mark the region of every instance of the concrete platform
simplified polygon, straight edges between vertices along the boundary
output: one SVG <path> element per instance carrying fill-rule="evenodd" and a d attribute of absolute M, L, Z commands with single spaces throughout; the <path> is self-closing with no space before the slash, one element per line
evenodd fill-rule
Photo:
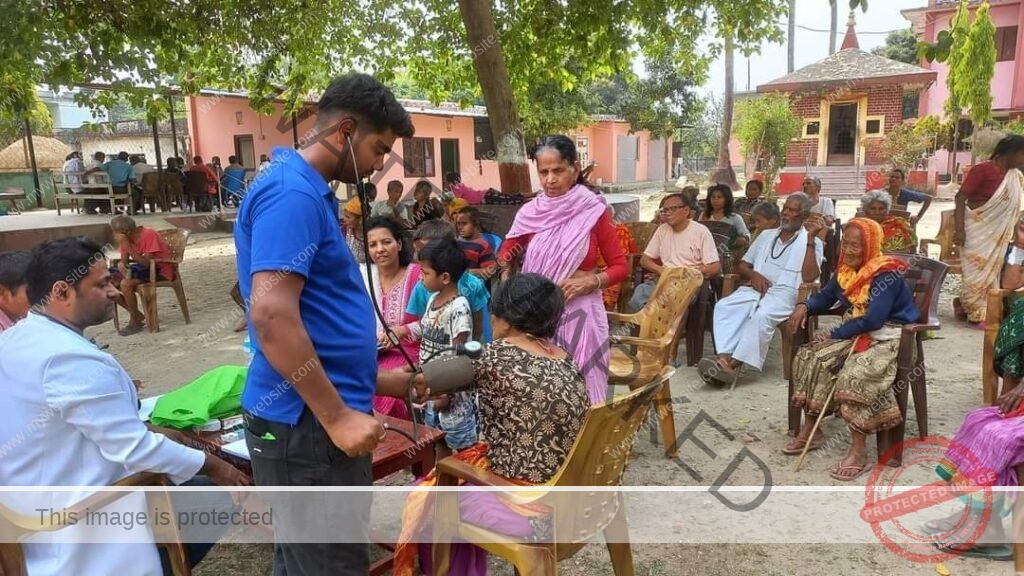
<path fill-rule="evenodd" d="M 34 210 L 15 215 L 0 216 L 0 250 L 28 250 L 42 241 L 75 236 L 86 236 L 102 244 L 113 242 L 113 236 L 109 228 L 110 215 L 88 215 L 64 211 L 59 217 L 55 210 Z M 188 229 L 194 233 L 203 232 L 232 232 L 235 215 L 234 209 L 221 213 L 188 213 L 176 212 L 149 214 L 138 214 L 134 217 L 137 223 L 157 230 L 178 227 Z"/>

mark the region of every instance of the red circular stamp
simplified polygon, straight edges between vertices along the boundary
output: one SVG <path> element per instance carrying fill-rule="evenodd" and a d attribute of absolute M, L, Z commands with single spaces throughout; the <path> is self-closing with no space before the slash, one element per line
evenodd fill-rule
<path fill-rule="evenodd" d="M 930 436 L 923 438 L 908 439 L 890 450 L 878 461 L 887 463 L 902 451 L 903 465 L 897 469 L 884 464 L 876 465 L 868 478 L 865 490 L 865 505 L 860 514 L 861 518 L 870 524 L 874 533 L 881 543 L 900 558 L 921 563 L 938 563 L 957 557 L 976 543 L 987 528 L 992 512 L 993 497 L 991 487 L 997 481 L 994 470 L 982 468 L 980 460 L 962 445 L 946 438 Z M 979 494 L 985 504 L 980 515 L 965 506 L 962 514 L 944 532 L 927 534 L 920 527 L 922 515 L 914 515 L 968 494 Z M 896 491 L 901 475 L 920 464 L 932 470 L 942 462 L 948 462 L 947 452 L 954 453 L 964 469 L 970 471 L 966 477 L 960 470 L 950 482 L 943 480 L 900 492 Z M 936 545 L 956 543 L 956 550 L 942 550 Z M 914 529 L 904 525 L 915 523 Z"/>

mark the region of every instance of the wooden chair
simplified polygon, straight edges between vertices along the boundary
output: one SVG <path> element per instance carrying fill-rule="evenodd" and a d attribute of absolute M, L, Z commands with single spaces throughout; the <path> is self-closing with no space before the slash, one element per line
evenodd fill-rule
<path fill-rule="evenodd" d="M 498 493 L 512 501 L 546 506 L 554 522 L 551 542 L 527 542 L 460 522 L 459 493 L 454 491 L 437 492 L 433 538 L 434 573 L 439 576 L 448 576 L 450 568 L 450 543 L 456 539 L 474 544 L 511 562 L 519 574 L 541 576 L 557 574 L 557 562 L 575 554 L 593 537 L 603 532 L 616 576 L 632 576 L 634 572 L 624 501 L 621 493 L 610 491 L 549 491 L 548 487 L 567 486 L 620 486 L 624 468 L 641 426 L 647 418 L 650 403 L 674 373 L 674 368 L 665 368 L 651 383 L 626 395 L 615 397 L 610 403 L 592 406 L 566 461 L 550 481 L 527 492 L 519 490 Z M 481 486 L 519 487 L 507 479 L 449 457 L 437 464 L 438 486 L 455 486 L 462 480 Z"/>
<path fill-rule="evenodd" d="M 908 386 L 913 394 L 915 413 L 921 438 L 928 435 L 926 384 L 926 376 L 923 347 L 924 332 L 941 330 L 937 309 L 941 286 L 949 267 L 943 263 L 919 256 L 893 253 L 889 255 L 906 263 L 908 267 L 903 277 L 911 291 L 920 315 L 920 322 L 903 325 L 900 339 L 896 374 L 893 384 L 893 391 L 903 417 L 901 424 L 895 428 L 879 433 L 876 438 L 879 457 L 904 440 L 907 412 Z M 800 429 L 802 410 L 789 406 L 789 428 L 791 435 Z M 811 340 L 809 330 L 801 330 L 794 333 L 792 354 L 801 345 Z M 787 403 L 793 394 L 795 383 L 790 376 Z M 897 466 L 902 462 L 902 454 L 897 454 L 889 464 Z"/>
<path fill-rule="evenodd" d="M 953 237 L 955 230 L 955 210 L 946 210 L 941 212 L 940 228 L 934 239 L 919 239 L 920 252 L 930 258 L 932 257 L 929 247 L 934 246 L 939 246 L 938 259 L 949 267 L 949 272 L 955 274 L 961 274 L 959 248 L 953 245 Z"/>
<path fill-rule="evenodd" d="M 613 332 L 610 339 L 612 345 L 609 367 L 609 383 L 613 385 L 628 385 L 632 390 L 644 385 L 675 360 L 673 353 L 677 334 L 681 333 L 686 323 L 687 312 L 703 283 L 703 276 L 694 268 L 667 268 L 662 274 L 648 302 L 643 309 L 634 314 L 608 313 L 609 321 L 639 328 L 637 336 L 620 335 Z M 672 412 L 670 384 L 667 380 L 658 395 L 658 401 L 666 407 L 658 410 L 661 428 L 665 443 L 667 457 L 674 457 L 677 451 L 674 420 Z"/>
<path fill-rule="evenodd" d="M 176 200 L 180 205 L 184 205 L 181 199 L 183 192 L 183 185 L 176 175 L 160 171 L 143 174 L 141 185 L 142 193 L 141 198 L 144 212 L 148 201 L 151 212 L 155 212 L 154 202 L 160 206 L 161 211 L 171 211 L 171 200 Z"/>
<path fill-rule="evenodd" d="M 826 284 L 830 281 L 838 266 L 839 250 L 842 237 L 842 228 L 840 220 L 834 220 L 833 226 L 826 231 L 823 241 L 823 261 L 821 267 L 821 274 L 819 282 L 822 286 Z"/>
<path fill-rule="evenodd" d="M 183 188 L 185 197 L 191 211 L 198 211 L 207 212 L 212 210 L 214 197 L 209 192 L 209 183 L 205 173 L 191 170 L 185 172 L 186 177 Z"/>
<path fill-rule="evenodd" d="M 39 513 L 19 514 L 0 504 L 0 576 L 28 576 L 25 558 L 21 542 L 37 533 L 58 531 L 70 525 L 65 522 L 54 522 L 59 518 L 68 519 L 72 514 L 80 520 L 85 517 L 86 511 L 103 509 L 131 491 L 99 491 L 57 514 L 41 519 Z M 170 522 L 165 525 L 151 524 L 157 546 L 166 548 L 173 576 L 191 576 L 191 567 L 184 544 L 175 522 Z M 129 476 L 111 485 L 118 487 L 165 486 L 172 485 L 165 475 L 143 472 Z M 149 518 L 155 518 L 157 513 L 169 513 L 174 517 L 173 506 L 170 493 L 165 491 L 146 491 Z"/>
<path fill-rule="evenodd" d="M 986 405 L 991 405 L 995 403 L 999 395 L 999 375 L 995 372 L 994 357 L 994 348 L 1000 327 L 1008 312 L 1010 300 L 1015 294 L 1013 290 L 997 289 L 991 289 L 989 293 L 986 311 L 985 330 L 983 346 L 982 367 L 982 382 L 983 400 Z"/>
<path fill-rule="evenodd" d="M 153 259 L 150 263 L 150 282 L 139 285 L 139 292 L 142 298 L 144 315 L 150 332 L 159 332 L 159 319 L 157 299 L 157 288 L 168 287 L 174 290 L 186 324 L 190 324 L 190 315 L 181 277 L 180 269 L 190 232 L 189 230 L 176 228 L 158 231 L 172 254 L 169 259 Z M 157 280 L 157 265 L 163 263 L 170 263 L 174 270 L 174 280 Z M 114 307 L 114 321 L 115 329 L 119 330 L 118 306 Z M 116 266 L 120 259 L 113 259 L 112 263 Z"/>
<path fill-rule="evenodd" d="M 795 349 L 793 345 L 793 334 L 784 326 L 785 321 L 778 326 L 781 331 L 782 345 L 783 373 L 784 379 L 790 379 L 792 372 L 792 361 L 795 354 Z M 732 294 L 741 285 L 745 285 L 738 274 L 729 274 L 724 278 L 723 285 L 723 299 Z M 819 291 L 820 287 L 818 282 L 811 283 L 802 283 L 798 291 L 797 302 L 803 302 Z"/>

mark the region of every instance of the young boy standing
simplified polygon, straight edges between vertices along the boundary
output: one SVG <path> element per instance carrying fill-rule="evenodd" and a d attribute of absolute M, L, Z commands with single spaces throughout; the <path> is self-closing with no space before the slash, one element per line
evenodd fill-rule
<path fill-rule="evenodd" d="M 31 259 L 31 253 L 27 251 L 0 252 L 0 333 L 9 328 L 28 314 L 30 305 L 27 295 L 27 283 L 26 272 Z"/>
<path fill-rule="evenodd" d="M 453 355 L 452 346 L 467 342 L 473 330 L 472 315 L 468 301 L 458 293 L 458 282 L 467 269 L 467 261 L 454 239 L 442 239 L 429 242 L 418 254 L 422 283 L 431 294 L 421 321 L 422 337 L 420 347 L 420 362 L 424 363 Z M 462 391 L 430 401 L 426 404 L 424 421 L 427 425 L 438 427 L 446 432 L 446 442 L 451 449 L 456 451 L 470 447 L 477 442 L 476 407 L 470 392 Z"/>

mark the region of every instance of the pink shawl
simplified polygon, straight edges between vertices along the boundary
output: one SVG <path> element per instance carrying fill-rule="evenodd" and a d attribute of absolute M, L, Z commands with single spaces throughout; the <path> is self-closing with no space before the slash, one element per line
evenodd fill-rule
<path fill-rule="evenodd" d="M 519 210 L 507 235 L 511 239 L 532 234 L 523 262 L 522 271 L 540 274 L 557 283 L 569 277 L 579 268 L 589 247 L 588 243 L 591 232 L 599 219 L 607 210 L 608 206 L 604 198 L 582 185 L 576 185 L 563 195 L 553 198 L 542 193 Z"/>

